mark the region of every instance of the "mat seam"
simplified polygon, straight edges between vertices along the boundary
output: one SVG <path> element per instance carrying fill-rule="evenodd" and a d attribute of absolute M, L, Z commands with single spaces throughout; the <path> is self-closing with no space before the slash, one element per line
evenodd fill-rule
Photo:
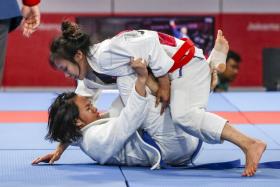
<path fill-rule="evenodd" d="M 125 180 L 125 183 L 126 187 L 129 187 L 129 184 L 127 179 L 122 170 L 121 166 L 118 166 L 121 172 L 121 173 Z"/>

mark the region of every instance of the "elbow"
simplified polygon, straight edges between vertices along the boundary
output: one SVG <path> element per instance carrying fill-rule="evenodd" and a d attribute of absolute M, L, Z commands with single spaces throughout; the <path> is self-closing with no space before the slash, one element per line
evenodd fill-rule
<path fill-rule="evenodd" d="M 107 160 L 108 159 L 104 160 L 106 159 L 101 159 L 99 162 L 99 164 L 103 165 L 106 164 Z"/>
<path fill-rule="evenodd" d="M 103 154 L 102 154 L 98 162 L 100 162 L 98 163 L 102 165 L 106 164 L 111 157 L 111 156 L 112 155 L 108 156 L 110 154 L 105 153 Z"/>

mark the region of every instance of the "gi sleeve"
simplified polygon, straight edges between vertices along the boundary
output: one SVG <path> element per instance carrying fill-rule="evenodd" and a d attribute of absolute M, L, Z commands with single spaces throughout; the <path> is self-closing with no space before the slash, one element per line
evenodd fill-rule
<path fill-rule="evenodd" d="M 120 96 L 118 96 L 112 103 L 108 111 L 109 111 L 109 117 L 118 117 L 124 106 L 124 104 Z"/>
<path fill-rule="evenodd" d="M 85 86 L 84 81 L 80 80 L 77 81 L 77 86 L 75 92 L 76 94 L 87 97 L 90 97 L 93 103 L 95 103 L 97 100 L 101 92 L 101 89 L 95 88 L 97 89 L 90 89 Z"/>
<path fill-rule="evenodd" d="M 172 58 L 170 58 L 164 49 L 159 40 L 157 32 L 151 31 L 135 31 L 125 32 L 119 36 L 114 37 L 111 42 L 112 50 L 114 53 L 114 49 L 119 50 L 115 52 L 120 54 L 120 50 L 124 51 L 132 57 L 145 59 L 152 71 L 155 77 L 159 77 L 164 75 L 168 73 L 169 69 L 173 66 L 174 62 Z"/>
<path fill-rule="evenodd" d="M 208 64 L 213 68 L 217 68 L 219 64 L 225 64 L 226 62 L 227 55 L 221 52 L 214 49 L 213 49 L 210 54 L 206 61 L 207 61 Z"/>
<path fill-rule="evenodd" d="M 150 55 L 149 53 L 148 65 L 151 69 L 155 77 L 159 77 L 164 75 L 167 74 L 171 67 L 173 66 L 174 62 L 172 58 L 170 58 L 164 50 L 162 45 L 161 45 L 157 36 L 152 38 L 154 39 L 150 41 L 152 42 L 153 40 L 153 44 L 151 48 Z"/>
<path fill-rule="evenodd" d="M 120 96 L 124 104 L 125 105 L 126 105 L 128 100 L 129 96 L 131 93 L 133 89 L 133 84 L 134 86 L 137 76 L 134 74 L 131 75 L 119 77 L 117 79 L 117 84 L 119 91 Z"/>
<path fill-rule="evenodd" d="M 96 127 L 96 131 L 89 136 L 85 135 L 84 140 L 87 145 L 87 150 L 85 150 L 92 158 L 101 164 L 105 164 L 109 159 L 120 151 L 124 146 L 124 145 L 131 135 L 136 132 L 143 122 L 144 118 L 147 114 L 148 103 L 148 99 L 139 95 L 136 91 L 135 86 L 127 102 L 127 106 L 122 110 L 119 117 L 115 118 L 111 118 L 111 120 L 106 123 Z"/>

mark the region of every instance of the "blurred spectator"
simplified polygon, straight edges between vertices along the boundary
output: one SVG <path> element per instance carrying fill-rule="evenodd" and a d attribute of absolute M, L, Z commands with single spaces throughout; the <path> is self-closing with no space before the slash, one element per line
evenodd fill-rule
<path fill-rule="evenodd" d="M 228 91 L 229 84 L 236 79 L 237 76 L 239 71 L 239 65 L 241 61 L 241 59 L 240 55 L 233 51 L 229 51 L 227 56 L 226 63 L 226 68 L 225 72 L 218 75 L 218 84 L 214 90 L 216 92 L 224 92 Z"/>
<path fill-rule="evenodd" d="M 7 43 L 8 33 L 15 29 L 17 26 L 21 24 L 22 31 L 24 36 L 28 37 L 36 30 L 40 23 L 40 15 L 39 6 L 40 0 L 22 0 L 23 4 L 21 11 L 21 13 L 18 5 L 17 0 L 0 0 L 0 86 L 2 85 L 2 81 L 4 65 L 6 53 L 6 49 Z"/>
<path fill-rule="evenodd" d="M 205 28 L 197 30 L 191 35 L 191 38 L 197 47 L 203 49 L 205 55 L 208 56 L 210 53 L 213 47 L 213 37 L 211 33 L 209 32 L 207 27 L 203 27 Z"/>
<path fill-rule="evenodd" d="M 180 28 L 178 28 L 174 20 L 171 20 L 169 23 L 172 29 L 173 36 L 177 38 L 189 38 L 188 33 L 188 28 L 185 26 L 184 26 Z"/>

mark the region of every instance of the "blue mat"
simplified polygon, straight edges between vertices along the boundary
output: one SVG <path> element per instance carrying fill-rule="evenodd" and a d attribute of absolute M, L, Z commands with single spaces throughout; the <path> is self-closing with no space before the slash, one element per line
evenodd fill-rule
<path fill-rule="evenodd" d="M 98 99 L 96 103 L 96 106 L 99 110 L 104 111 L 104 110 L 108 110 L 108 109 L 111 105 L 111 104 L 116 98 L 119 94 L 117 93 L 102 93 L 102 94 Z"/>
<path fill-rule="evenodd" d="M 280 111 L 280 92 L 251 92 L 247 93 L 241 92 L 242 93 L 232 92 L 234 93 L 229 92 L 227 93 L 222 93 L 223 96 L 231 103 L 239 109 L 239 111 Z"/>
<path fill-rule="evenodd" d="M 269 168 L 280 169 L 280 161 L 270 161 L 268 162 L 260 163 L 259 166 L 259 168 Z"/>
<path fill-rule="evenodd" d="M 251 125 L 247 124 L 249 125 L 234 125 L 235 129 L 236 128 L 241 132 L 252 137 L 260 139 L 266 142 L 268 146 L 269 149 L 280 149 L 279 143 L 277 143 L 272 136 L 271 136 L 260 128 L 266 129 L 265 125 Z M 202 146 L 206 149 L 239 149 L 238 147 L 233 144 L 226 141 L 222 144 L 205 144 Z M 274 126 L 270 127 L 269 132 L 274 132 L 276 134 L 275 132 L 280 132 L 280 126 L 276 125 L 272 125 Z M 278 138 L 279 140 L 280 143 L 280 138 Z"/>
<path fill-rule="evenodd" d="M 217 167 L 227 163 L 220 163 L 219 165 L 209 164 L 205 167 L 199 167 L 195 169 L 165 169 L 153 171 L 146 167 L 121 167 L 121 171 L 119 167 L 109 166 L 101 166 L 97 165 L 89 158 L 80 151 L 76 150 L 68 150 L 55 165 L 46 165 L 46 164 L 31 166 L 30 161 L 41 155 L 48 153 L 48 151 L 34 150 L 1 150 L 0 153 L 0 182 L 0 186 L 42 186 L 125 186 L 126 182 L 130 186 L 176 186 L 195 185 L 208 186 L 221 185 L 227 183 L 231 186 L 246 185 L 253 186 L 260 186 L 264 184 L 271 185 L 277 184 L 280 180 L 279 175 L 279 169 L 275 169 L 263 168 L 259 169 L 256 176 L 251 178 L 244 178 L 239 175 L 242 173 L 243 168 L 235 168 L 239 161 L 234 161 L 230 162 L 234 169 L 224 169 Z M 218 150 L 208 151 L 207 152 L 208 158 L 208 162 L 212 160 L 220 160 L 219 155 L 225 155 L 229 158 L 225 151 Z M 279 161 L 274 163 L 270 162 L 274 165 L 279 165 Z M 267 162 L 262 165 L 269 165 Z M 226 166 L 224 168 L 230 168 Z"/>
<path fill-rule="evenodd" d="M 267 150 L 264 155 L 261 161 L 263 162 L 254 177 L 245 178 L 241 176 L 244 166 L 244 156 L 240 150 L 203 150 L 200 154 L 195 162 L 198 166 L 193 169 L 164 169 L 156 171 L 152 171 L 147 168 L 140 168 L 122 167 L 122 170 L 128 182 L 130 187 L 155 186 L 172 186 L 176 187 L 181 186 L 209 186 L 213 187 L 220 186 L 230 186 L 234 187 L 247 186 L 257 187 L 268 186 L 279 186 L 280 178 L 280 160 L 279 162 L 280 154 L 280 150 Z M 230 162 L 228 161 L 233 159 L 237 159 Z"/>
<path fill-rule="evenodd" d="M 275 124 L 271 125 L 268 124 L 264 125 L 256 125 L 257 129 L 258 128 L 268 136 L 272 138 L 279 146 L 280 144 L 280 134 L 279 136 L 280 130 L 280 125 Z"/>
<path fill-rule="evenodd" d="M 209 97 L 209 100 L 207 110 L 209 111 L 216 112 L 220 111 L 231 112 L 236 112 L 238 111 L 236 107 L 226 99 L 224 98 L 222 94 L 218 93 L 211 93 Z"/>
<path fill-rule="evenodd" d="M 172 186 L 176 187 L 181 186 L 214 186 L 212 187 L 221 186 L 232 186 L 236 187 L 245 186 L 257 186 L 261 187 L 266 186 L 275 186 L 279 185 L 280 180 L 279 175 L 279 170 L 275 169 L 260 169 L 255 177 L 247 178 L 241 177 L 242 169 L 234 168 L 236 169 L 219 170 L 197 169 L 180 169 L 152 171 L 146 168 L 136 168 L 122 167 L 122 169 L 130 187 L 156 186 Z"/>
<path fill-rule="evenodd" d="M 0 92 L 0 111 L 47 111 L 51 103 L 53 102 L 57 95 L 57 93 L 53 92 L 47 92 L 39 93 L 41 92 L 36 93 L 32 92 L 23 93 L 19 92 Z M 118 95 L 118 93 L 102 93 L 98 100 L 96 104 L 97 108 L 102 111 L 107 110 L 110 106 L 111 104 Z"/>
<path fill-rule="evenodd" d="M 47 124 L 43 123 L 29 123 L 1 124 L 0 122 L 0 142 L 2 142 L 0 145 L 0 149 L 53 149 L 56 147 L 56 143 L 52 144 L 45 140 L 44 138 L 47 132 L 46 127 L 47 129 Z"/>
<path fill-rule="evenodd" d="M 42 92 L 44 93 L 36 92 L 37 93 L 31 92 L 26 92 L 28 93 L 20 92 L 0 92 L 0 111 L 30 111 L 39 110 L 39 111 L 48 109 L 51 103 L 56 96 L 56 94 L 54 93 L 46 92 L 48 93 Z"/>
<path fill-rule="evenodd" d="M 30 164 L 33 159 L 44 154 L 48 153 L 48 151 L 32 150 L 10 151 L 0 150 L 0 187 L 30 186 L 34 187 L 43 186 L 68 186 L 75 187 L 108 186 L 125 187 L 125 181 L 119 167 L 109 166 L 101 166 L 97 165 L 80 151 L 76 150 L 69 150 L 65 152 L 60 161 L 53 165 L 37 165 L 33 166 Z"/>
<path fill-rule="evenodd" d="M 19 186 L 79 186 L 83 187 L 92 186 L 128 186 L 132 187 L 137 186 L 204 186 L 247 186 L 279 186 L 280 182 L 280 125 L 235 125 L 239 130 L 252 136 L 262 139 L 268 143 L 268 147 L 261 160 L 260 168 L 255 176 L 251 178 L 244 178 L 240 176 L 243 170 L 242 165 L 246 162 L 243 153 L 234 146 L 228 143 L 221 145 L 206 145 L 195 162 L 199 166 L 195 169 L 164 169 L 156 171 L 152 171 L 148 168 L 144 167 L 125 167 L 101 166 L 96 164 L 76 147 L 71 147 L 61 158 L 59 162 L 52 166 L 44 164 L 37 166 L 33 166 L 30 164 L 32 160 L 53 150 L 57 146 L 44 140 L 46 132 L 46 124 L 42 123 L 34 123 L 30 124 L 24 123 L 17 123 L 13 124 L 0 124 L 0 187 Z M 208 111 L 280 111 L 280 93 L 230 93 L 216 94 L 210 94 Z M 22 110 L 27 111 L 42 110 L 46 110 L 51 102 L 55 97 L 55 93 L 0 93 L 0 111 L 13 111 Z M 110 94 L 105 92 L 97 103 L 97 107 L 101 110 L 106 110 L 117 95 L 117 93 Z"/>
<path fill-rule="evenodd" d="M 263 93 L 257 92 L 243 93 L 230 92 L 228 93 L 214 93 L 210 94 L 209 101 L 208 110 L 211 111 L 269 111 L 280 111 L 280 92 L 267 92 Z M 50 104 L 56 96 L 55 92 L 17 92 L 0 92 L 0 111 L 18 111 L 22 110 L 26 111 L 31 110 L 47 110 Z M 119 93 L 103 93 L 101 96 L 100 101 L 97 102 L 97 106 L 103 109 L 107 109 L 110 104 Z"/>

